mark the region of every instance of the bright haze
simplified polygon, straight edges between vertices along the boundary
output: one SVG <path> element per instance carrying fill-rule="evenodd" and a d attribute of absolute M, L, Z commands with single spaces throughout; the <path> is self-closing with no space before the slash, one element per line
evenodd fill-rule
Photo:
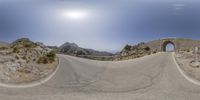
<path fill-rule="evenodd" d="M 200 39 L 200 2 L 197 0 L 0 0 L 0 40 L 9 42 L 13 41 L 18 38 L 25 37 L 29 38 L 34 41 L 39 41 L 44 43 L 48 45 L 55 45 L 59 46 L 66 42 L 73 42 L 84 48 L 90 48 L 98 50 L 107 51 L 113 52 L 122 49 L 125 44 L 136 44 L 140 42 L 144 42 L 156 39 L 168 37 L 179 37 L 196 39 Z"/>

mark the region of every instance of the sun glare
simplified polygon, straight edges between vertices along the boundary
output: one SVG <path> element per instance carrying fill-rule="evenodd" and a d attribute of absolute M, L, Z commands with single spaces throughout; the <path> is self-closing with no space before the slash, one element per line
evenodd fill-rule
<path fill-rule="evenodd" d="M 87 17 L 88 13 L 86 11 L 76 10 L 71 10 L 69 11 L 64 11 L 63 14 L 64 17 L 69 19 L 76 20 L 83 19 Z"/>

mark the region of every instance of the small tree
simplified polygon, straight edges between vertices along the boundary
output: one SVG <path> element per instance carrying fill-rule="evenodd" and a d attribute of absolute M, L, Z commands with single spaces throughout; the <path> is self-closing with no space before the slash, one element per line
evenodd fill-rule
<path fill-rule="evenodd" d="M 149 49 L 151 48 L 147 46 L 146 45 L 144 49 L 147 51 L 151 50 Z"/>
<path fill-rule="evenodd" d="M 48 59 L 47 58 L 43 56 L 44 57 L 40 57 L 37 61 L 37 63 L 38 63 L 41 64 L 39 63 L 46 64 L 48 63 Z"/>
<path fill-rule="evenodd" d="M 18 53 L 19 51 L 20 50 L 16 47 L 13 48 L 13 53 Z"/>
<path fill-rule="evenodd" d="M 124 48 L 125 50 L 130 51 L 131 50 L 131 46 L 127 44 Z"/>
<path fill-rule="evenodd" d="M 45 55 L 49 58 L 55 58 L 56 54 L 54 51 L 51 51 Z"/>

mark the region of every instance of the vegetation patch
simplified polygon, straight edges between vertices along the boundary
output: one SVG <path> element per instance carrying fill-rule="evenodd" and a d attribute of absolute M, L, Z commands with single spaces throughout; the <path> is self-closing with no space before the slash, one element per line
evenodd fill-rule
<path fill-rule="evenodd" d="M 10 44 L 5 48 L 0 45 L 0 69 L 0 81 L 6 83 L 23 83 L 35 81 L 45 77 L 50 74 L 56 69 L 58 62 L 58 61 L 56 58 L 56 53 L 42 43 L 30 41 L 28 38 L 23 38 L 19 39 Z"/>
<path fill-rule="evenodd" d="M 54 51 L 50 51 L 50 52 L 44 55 L 38 59 L 37 63 L 41 64 L 45 64 L 54 62 L 56 57 L 56 53 Z"/>

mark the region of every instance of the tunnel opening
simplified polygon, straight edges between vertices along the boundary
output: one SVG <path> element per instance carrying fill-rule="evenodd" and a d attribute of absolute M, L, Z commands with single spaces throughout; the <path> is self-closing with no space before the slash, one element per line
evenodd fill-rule
<path fill-rule="evenodd" d="M 169 41 L 168 41 L 164 43 L 163 44 L 163 51 L 166 52 L 174 52 L 175 50 L 175 46 L 173 42 Z"/>

